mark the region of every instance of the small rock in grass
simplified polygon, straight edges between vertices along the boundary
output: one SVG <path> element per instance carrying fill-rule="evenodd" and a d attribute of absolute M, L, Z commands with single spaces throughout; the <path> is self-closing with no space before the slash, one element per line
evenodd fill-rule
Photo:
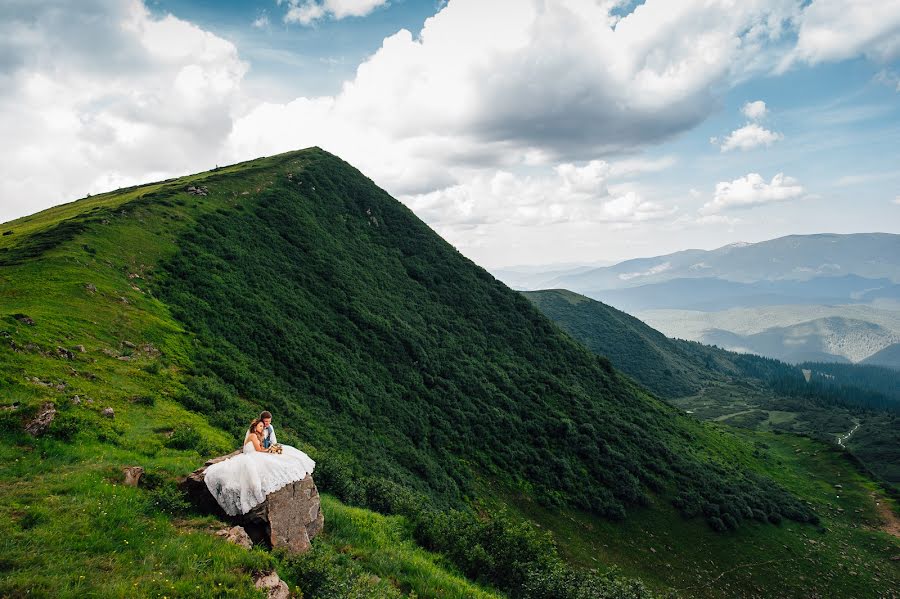
<path fill-rule="evenodd" d="M 124 484 L 129 486 L 136 487 L 139 485 L 140 478 L 144 473 L 144 469 L 139 466 L 129 466 L 122 469 L 125 476 Z"/>
<path fill-rule="evenodd" d="M 243 527 L 239 526 L 234 526 L 234 527 L 217 531 L 216 535 L 224 538 L 230 542 L 248 549 L 252 549 L 253 543 L 249 536 Z"/>
<path fill-rule="evenodd" d="M 30 317 L 22 313 L 13 315 L 14 319 L 26 325 L 31 326 L 35 326 L 35 321 Z"/>
<path fill-rule="evenodd" d="M 105 417 L 110 418 L 114 418 L 115 414 L 113 408 L 109 407 L 107 407 L 102 410 L 101 414 Z"/>
<path fill-rule="evenodd" d="M 76 345 L 75 348 L 79 353 L 86 353 L 86 348 L 83 346 L 85 345 Z"/>
<path fill-rule="evenodd" d="M 267 574 L 262 574 L 255 580 L 255 587 L 266 592 L 267 599 L 289 599 L 290 595 L 290 590 L 286 583 L 282 581 L 276 572 L 274 571 Z"/>
<path fill-rule="evenodd" d="M 90 283 L 88 283 L 84 285 L 85 289 L 85 290 L 92 294 L 97 292 L 97 288 L 94 284 Z"/>

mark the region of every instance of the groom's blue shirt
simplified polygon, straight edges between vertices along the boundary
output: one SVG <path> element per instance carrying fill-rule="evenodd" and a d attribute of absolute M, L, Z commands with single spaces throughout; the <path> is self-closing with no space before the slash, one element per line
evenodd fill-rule
<path fill-rule="evenodd" d="M 270 425 L 264 429 L 263 446 L 265 448 L 269 448 L 272 444 L 272 439 L 274 436 L 274 429 L 272 425 Z"/>

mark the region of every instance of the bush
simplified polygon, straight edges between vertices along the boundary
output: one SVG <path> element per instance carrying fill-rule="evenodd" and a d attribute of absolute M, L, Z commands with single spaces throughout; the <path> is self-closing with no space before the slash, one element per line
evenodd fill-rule
<path fill-rule="evenodd" d="M 151 491 L 151 505 L 156 510 L 174 516 L 184 515 L 191 510 L 191 505 L 185 497 L 174 481 L 164 481 Z"/>
<path fill-rule="evenodd" d="M 147 407 L 151 407 L 155 405 L 155 397 L 151 395 L 144 395 L 142 396 L 136 396 L 132 398 L 132 402 L 138 405 L 146 406 Z"/>
<path fill-rule="evenodd" d="M 79 414 L 67 411 L 57 413 L 48 430 L 48 435 L 53 438 L 64 441 L 72 441 L 79 431 L 86 429 L 90 426 L 90 421 Z"/>
<path fill-rule="evenodd" d="M 285 556 L 280 572 L 283 577 L 302 589 L 304 597 L 339 597 L 343 599 L 367 599 L 371 597 L 390 599 L 404 597 L 401 593 L 386 581 L 375 578 L 363 571 L 349 556 L 339 553 L 325 543 L 316 543 L 305 554 Z"/>
<path fill-rule="evenodd" d="M 166 443 L 166 446 L 173 449 L 188 450 L 196 450 L 202 445 L 202 439 L 200 433 L 190 424 L 181 423 L 176 426 Z"/>

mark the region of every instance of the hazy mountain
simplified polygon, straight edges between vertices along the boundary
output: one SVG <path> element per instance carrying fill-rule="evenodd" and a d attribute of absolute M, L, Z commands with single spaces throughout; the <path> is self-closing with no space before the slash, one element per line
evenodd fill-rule
<path fill-rule="evenodd" d="M 830 278 L 851 275 L 867 279 L 885 279 L 893 283 L 900 283 L 900 235 L 878 233 L 845 235 L 827 234 L 790 236 L 753 244 L 743 243 L 732 244 L 715 250 L 688 250 L 662 256 L 630 260 L 608 267 L 598 268 L 583 272 L 563 275 L 549 282 L 549 286 L 570 289 L 583 293 L 638 286 L 678 279 L 719 279 L 741 283 L 788 280 L 803 281 L 823 277 Z"/>
<path fill-rule="evenodd" d="M 900 371 L 900 343 L 894 343 L 869 356 L 862 361 L 863 364 L 882 366 L 895 369 Z"/>
<path fill-rule="evenodd" d="M 545 288 L 565 288 L 639 316 L 667 335 L 715 344 L 737 351 L 750 352 L 794 362 L 817 360 L 859 362 L 898 340 L 900 325 L 890 312 L 900 312 L 900 235 L 876 233 L 871 234 L 790 236 L 754 244 L 736 243 L 712 251 L 688 250 L 657 257 L 629 260 L 612 266 L 557 273 L 529 273 L 530 283 L 543 283 Z M 764 327 L 748 331 L 741 324 L 749 320 Z M 777 322 L 768 317 L 774 311 L 781 313 Z"/>
<path fill-rule="evenodd" d="M 836 306 L 816 306 L 796 305 L 741 309 L 708 312 L 681 310 L 651 310 L 636 312 L 638 317 L 669 336 L 698 341 L 741 352 L 751 352 L 792 362 L 814 361 L 859 362 L 900 340 L 900 311 L 881 310 L 864 305 Z"/>

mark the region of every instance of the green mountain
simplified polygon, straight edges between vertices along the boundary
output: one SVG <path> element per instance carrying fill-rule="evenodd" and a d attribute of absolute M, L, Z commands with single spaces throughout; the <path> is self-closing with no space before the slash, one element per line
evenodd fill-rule
<path fill-rule="evenodd" d="M 320 149 L 310 149 L 84 199 L 3 225 L 0 240 L 0 382 L 3 386 L 0 476 L 0 522 L 6 541 L 0 595 L 254 595 L 249 575 L 273 567 L 308 596 L 468 596 L 479 593 L 566 597 L 647 596 L 640 584 L 590 572 L 587 550 L 599 527 L 611 527 L 602 571 L 623 561 L 626 573 L 662 592 L 701 572 L 710 579 L 697 596 L 731 596 L 715 579 L 741 585 L 778 584 L 801 596 L 807 585 L 784 581 L 831 570 L 842 556 L 832 550 L 781 571 L 729 574 L 736 554 L 751 559 L 785 545 L 806 553 L 802 539 L 830 528 L 854 560 L 884 562 L 896 547 L 833 510 L 826 495 L 781 472 L 782 450 L 695 419 L 651 395 L 559 329 L 521 296 L 463 257 L 406 209 L 352 167 Z M 326 531 L 310 555 L 294 558 L 233 548 L 207 534 L 215 521 L 191 511 L 172 482 L 210 457 L 236 446 L 249 419 L 262 408 L 275 412 L 280 439 L 308 450 L 318 462 L 315 479 L 325 493 Z M 670 572 L 629 552 L 636 538 L 628 527 L 653 522 L 659 535 L 679 531 L 668 545 L 687 560 Z M 864 491 L 871 482 L 826 455 L 810 467 L 842 473 L 860 517 L 878 521 Z M 732 534 L 756 539 L 751 545 L 701 567 L 696 541 L 728 545 Z M 838 589 L 879 591 L 899 578 L 887 567 L 878 581 L 828 581 Z M 119 485 L 121 467 L 137 463 L 148 469 L 150 485 L 138 490 Z M 50 405 L 58 412 L 47 432 L 32 439 L 22 428 Z M 567 522 L 584 522 L 574 533 Z"/>
<path fill-rule="evenodd" d="M 848 448 L 878 476 L 891 485 L 900 485 L 900 434 L 897 423 L 900 412 L 900 389 L 895 372 L 884 368 L 844 364 L 805 363 L 797 366 L 750 354 L 740 354 L 690 341 L 669 338 L 634 317 L 602 303 L 566 290 L 521 292 L 565 331 L 597 354 L 609 358 L 615 367 L 626 373 L 657 395 L 702 418 L 748 428 L 808 434 L 833 442 L 860 423 L 856 434 L 846 440 Z"/>

